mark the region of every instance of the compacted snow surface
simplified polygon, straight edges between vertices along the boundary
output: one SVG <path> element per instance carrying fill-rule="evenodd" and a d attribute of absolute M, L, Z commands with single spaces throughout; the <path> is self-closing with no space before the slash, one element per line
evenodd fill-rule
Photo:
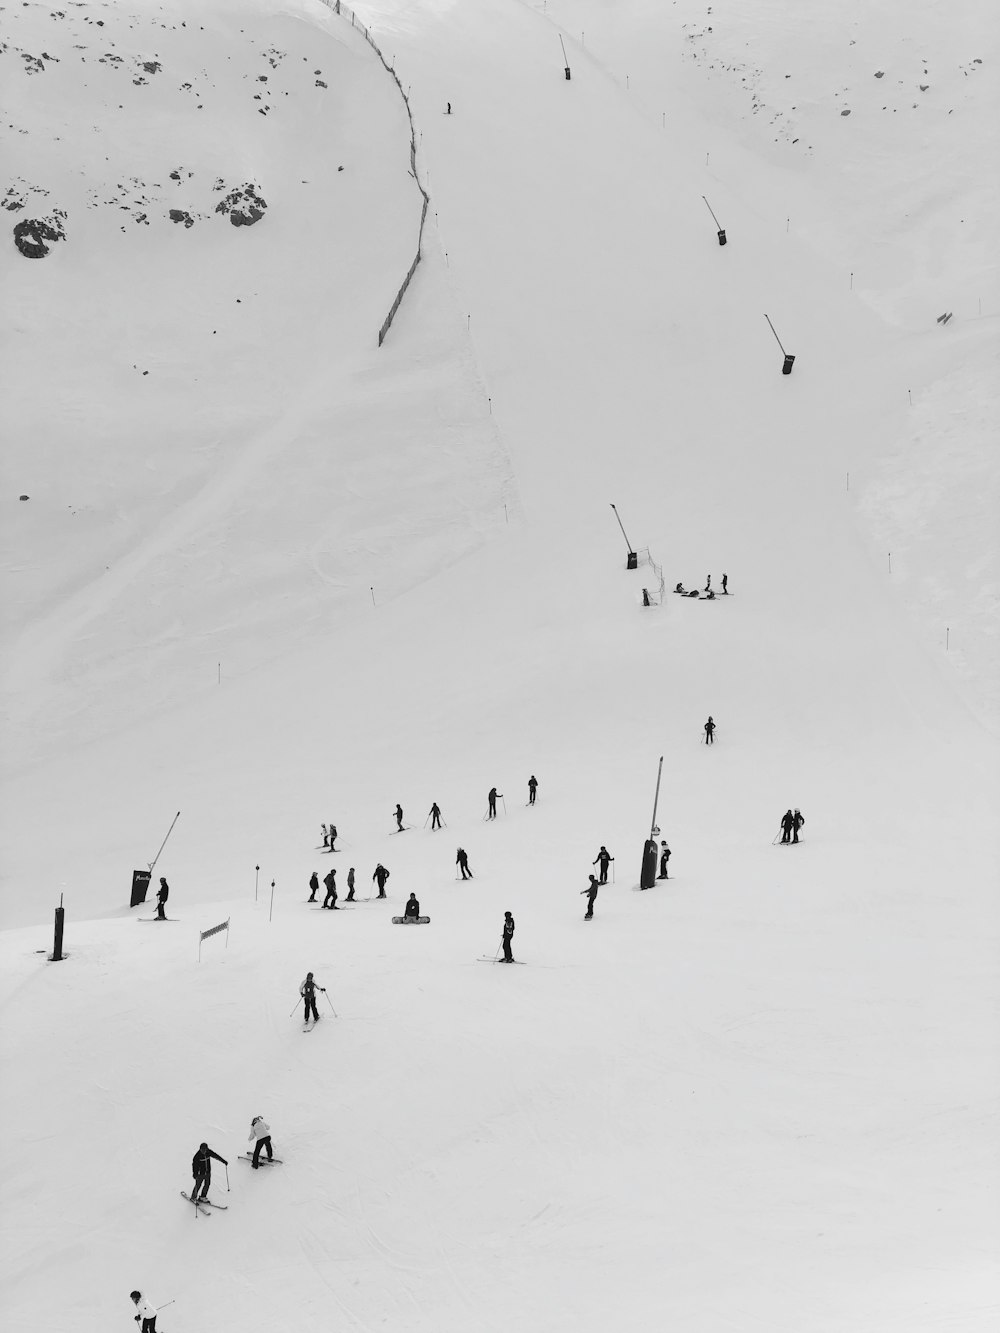
<path fill-rule="evenodd" d="M 317 0 L 3 6 L 3 472 L 2 1115 L 0 1313 L 10 1333 L 130 1327 L 132 1287 L 162 1306 L 157 1333 L 203 1330 L 641 1330 L 904 1333 L 996 1328 L 998 1026 L 996 285 L 998 18 L 989 4 L 650 3 L 646 0 L 377 0 L 338 15 Z M 358 26 L 367 25 L 410 100 L 421 182 L 431 195 L 421 264 L 382 349 L 375 336 L 415 253 L 420 212 L 404 98 Z M 148 864 L 180 811 L 153 876 L 170 880 L 169 925 L 127 906 L 131 872 Z M 335 914 L 306 904 L 310 872 L 357 868 L 358 902 Z M 658 825 L 671 846 L 670 881 L 637 887 L 661 754 Z M 201 1140 L 221 1154 L 206 1218 L 179 1198 Z M 66 233 L 40 261 L 19 255 L 11 232 L 23 218 L 59 219 Z M 267 1118 L 282 1165 L 255 1173 L 240 1161 L 253 1115 Z M 617 859 L 589 923 L 580 894 L 602 842 Z M 236 228 L 217 204 L 249 189 L 267 204 L 258 222 Z M 298 986 L 309 969 L 326 989 L 315 1030 L 303 1032 Z M 783 810 L 798 804 L 807 820 L 799 847 L 772 846 Z M 505 909 L 515 914 L 514 968 L 494 963 Z M 66 902 L 66 960 L 47 962 L 59 895 Z M 731 598 L 681 600 L 669 588 L 719 586 L 727 571 Z M 430 925 L 392 926 L 412 890 Z M 387 902 L 371 897 L 377 862 L 390 868 Z M 630 572 L 613 502 L 642 560 Z M 341 833 L 334 856 L 316 846 L 330 819 Z M 765 311 L 796 361 L 787 377 Z M 467 849 L 474 879 L 456 879 L 456 847 Z M 424 826 L 435 799 L 447 827 Z"/>

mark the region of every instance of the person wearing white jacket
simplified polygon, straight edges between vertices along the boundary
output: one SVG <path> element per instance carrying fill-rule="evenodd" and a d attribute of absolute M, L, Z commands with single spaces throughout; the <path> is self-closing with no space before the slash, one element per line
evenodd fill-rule
<path fill-rule="evenodd" d="M 266 1150 L 268 1160 L 273 1160 L 273 1153 L 269 1127 L 262 1117 L 258 1116 L 252 1120 L 250 1133 L 247 1140 L 255 1143 L 252 1163 L 253 1169 L 259 1169 L 259 1160 L 262 1148 Z"/>
<path fill-rule="evenodd" d="M 134 1320 L 141 1325 L 141 1333 L 156 1333 L 156 1324 L 157 1310 L 145 1299 L 140 1291 L 134 1289 L 129 1295 L 138 1310 Z"/>

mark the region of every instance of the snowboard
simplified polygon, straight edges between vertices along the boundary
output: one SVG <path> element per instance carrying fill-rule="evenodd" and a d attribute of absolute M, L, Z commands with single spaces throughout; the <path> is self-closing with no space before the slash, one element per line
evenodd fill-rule
<path fill-rule="evenodd" d="M 416 918 L 401 916 L 393 916 L 391 921 L 395 924 L 426 924 L 430 923 L 430 916 L 420 916 Z"/>
<path fill-rule="evenodd" d="M 282 1164 L 284 1160 L 275 1157 L 270 1159 L 263 1155 L 259 1159 L 259 1165 Z M 253 1157 L 251 1153 L 240 1154 L 239 1160 L 243 1160 L 252 1163 Z"/>

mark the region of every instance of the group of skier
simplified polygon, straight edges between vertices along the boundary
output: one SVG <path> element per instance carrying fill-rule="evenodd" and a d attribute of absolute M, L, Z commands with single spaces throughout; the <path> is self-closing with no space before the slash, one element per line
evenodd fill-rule
<path fill-rule="evenodd" d="M 800 831 L 806 821 L 797 806 L 794 810 L 788 809 L 783 816 L 780 822 L 781 836 L 780 840 L 781 844 L 798 843 Z"/>

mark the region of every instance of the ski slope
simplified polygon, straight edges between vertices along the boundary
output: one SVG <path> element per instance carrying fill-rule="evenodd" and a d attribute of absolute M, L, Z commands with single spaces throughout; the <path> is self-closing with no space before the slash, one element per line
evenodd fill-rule
<path fill-rule="evenodd" d="M 997 877 L 996 420 L 995 123 L 997 20 L 968 0 L 942 21 L 932 5 L 808 14 L 787 7 L 501 0 L 373 0 L 358 12 L 408 92 L 431 210 L 421 266 L 382 349 L 374 336 L 413 255 L 419 211 L 400 92 L 349 18 L 310 1 L 179 3 L 7 9 L 12 176 L 67 209 L 67 241 L 31 264 L 9 247 L 1 268 L 13 391 L 5 400 L 4 676 L 2 1305 L 5 1328 L 34 1332 L 65 1311 L 82 1330 L 130 1318 L 129 1289 L 165 1303 L 161 1329 L 561 1329 L 984 1330 L 996 1324 Z M 672 584 L 728 580 L 732 598 L 641 606 L 649 565 L 630 572 L 611 503 Z M 176 923 L 147 929 L 126 906 L 131 869 L 147 864 L 179 808 L 161 863 Z M 202 1139 L 231 1161 L 211 1191 L 229 1210 L 196 1220 L 178 1195 Z M 337 914 L 309 910 L 306 879 L 329 864 L 357 867 L 360 902 Z M 237 229 L 212 213 L 217 178 L 256 182 L 269 207 L 257 225 Z M 673 851 L 670 881 L 637 890 L 660 755 L 659 824 Z M 257 1174 L 237 1161 L 255 1114 L 267 1118 L 283 1165 Z M 306 1035 L 293 1002 L 310 969 L 335 1007 Z M 617 859 L 588 924 L 580 892 L 602 842 Z M 59 893 L 67 902 L 67 962 L 44 961 Z M 505 909 L 516 915 L 515 968 L 492 966 Z M 807 816 L 800 847 L 770 845 L 788 805 Z M 431 925 L 392 927 L 411 889 Z M 389 902 L 368 899 L 376 861 L 390 867 Z M 33 76 L 11 63 L 42 51 L 60 59 Z M 341 831 L 334 857 L 316 848 L 321 820 Z M 786 377 L 765 311 L 797 361 Z M 188 229 L 165 216 L 179 197 L 198 220 Z M 926 104 L 909 90 L 934 51 Z M 466 848 L 475 879 L 456 880 L 455 847 Z M 505 794 L 496 822 L 483 820 L 490 786 Z M 728 230 L 721 248 L 702 195 Z M 435 800 L 447 827 L 422 826 Z"/>

